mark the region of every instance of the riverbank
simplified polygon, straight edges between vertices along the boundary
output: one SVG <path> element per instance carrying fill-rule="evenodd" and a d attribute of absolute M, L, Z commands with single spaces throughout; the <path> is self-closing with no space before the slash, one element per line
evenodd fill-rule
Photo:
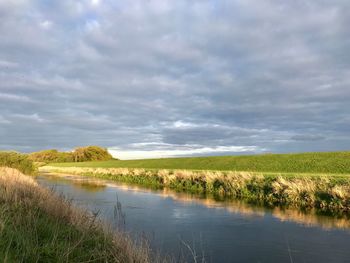
<path fill-rule="evenodd" d="M 5 262 L 134 262 L 157 262 L 151 255 L 150 249 L 144 244 L 137 245 L 124 233 L 111 231 L 94 216 L 73 206 L 69 201 L 38 185 L 32 177 L 27 176 L 12 168 L 0 167 L 0 258 Z"/>
<path fill-rule="evenodd" d="M 166 187 L 180 191 L 186 191 L 213 195 L 218 198 L 232 198 L 241 199 L 270 206 L 282 206 L 295 207 L 305 209 L 317 209 L 324 212 L 330 212 L 334 214 L 348 214 L 350 211 L 350 180 L 347 175 L 313 174 L 307 174 L 287 173 L 283 174 L 223 171 L 202 171 L 180 170 L 164 170 L 129 168 L 110 168 L 45 166 L 40 168 L 42 171 L 72 174 L 108 179 L 127 183 L 138 184 L 156 188 Z"/>
<path fill-rule="evenodd" d="M 88 207 L 93 211 L 99 210 L 106 220 L 113 222 L 113 205 L 117 196 L 122 206 L 122 211 L 125 216 L 126 223 L 123 228 L 134 233 L 142 232 L 149 238 L 151 246 L 161 250 L 165 254 L 172 254 L 176 259 L 182 257 L 189 262 L 196 262 L 190 254 L 195 253 L 197 262 L 229 263 L 234 262 L 291 262 L 288 252 L 290 247 L 293 262 L 346 262 L 350 257 L 350 253 L 347 243 L 350 238 L 349 219 L 337 217 L 323 216 L 316 212 L 282 208 L 276 207 L 272 209 L 238 200 L 215 200 L 210 196 L 206 196 L 183 192 L 178 192 L 165 188 L 156 190 L 146 187 L 97 178 L 75 175 L 44 173 L 40 173 L 35 181 L 48 188 L 54 187 L 57 191 L 76 200 L 78 204 Z M 191 247 L 190 251 L 187 245 Z"/>
<path fill-rule="evenodd" d="M 48 184 L 59 185 L 72 186 L 72 191 L 83 192 L 91 194 L 100 194 L 107 191 L 126 191 L 135 194 L 147 194 L 161 197 L 163 199 L 170 199 L 183 205 L 198 205 L 215 210 L 224 210 L 231 214 L 240 214 L 250 218 L 261 218 L 267 215 L 270 215 L 280 221 L 287 222 L 293 222 L 305 226 L 318 227 L 325 230 L 338 229 L 350 229 L 350 218 L 345 215 L 334 217 L 320 214 L 317 210 L 313 209 L 306 211 L 298 209 L 282 207 L 267 207 L 248 203 L 243 200 L 234 199 L 226 200 L 215 199 L 212 195 L 197 194 L 183 191 L 179 192 L 165 187 L 161 189 L 154 189 L 135 184 L 124 183 L 106 179 L 61 173 L 49 173 L 41 172 L 36 179 L 39 182 L 43 181 Z"/>

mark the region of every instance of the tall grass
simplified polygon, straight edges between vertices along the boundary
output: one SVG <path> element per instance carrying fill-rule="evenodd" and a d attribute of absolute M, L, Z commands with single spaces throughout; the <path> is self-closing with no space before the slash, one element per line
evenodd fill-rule
<path fill-rule="evenodd" d="M 46 166 L 42 168 L 48 171 L 97 177 L 130 183 L 134 183 L 156 187 L 167 187 L 181 191 L 188 191 L 200 193 L 213 194 L 219 197 L 245 199 L 252 202 L 262 203 L 273 206 L 279 205 L 299 207 L 307 209 L 316 208 L 323 211 L 338 213 L 346 213 L 350 212 L 350 178 L 343 176 L 318 176 L 271 174 L 267 174 L 248 172 L 218 171 L 163 170 L 155 170 L 124 168 L 59 167 L 50 166 Z"/>
<path fill-rule="evenodd" d="M 333 173 L 350 174 L 350 152 L 317 152 L 313 153 L 285 154 L 268 154 L 245 156 L 231 156 L 209 157 L 181 158 L 148 159 L 146 160 L 129 160 L 125 161 L 115 160 L 99 162 L 67 163 L 54 164 L 52 165 L 63 167 L 90 167 L 113 168 L 133 168 L 156 169 L 208 170 L 233 171 L 264 172 L 291 173 Z"/>
<path fill-rule="evenodd" d="M 1 168 L 0 173 L 0 257 L 3 262 L 126 262 L 145 262 L 158 262 L 152 258 L 149 248 L 144 244 L 136 245 L 126 234 L 112 232 L 105 227 L 93 216 L 72 206 L 70 202 L 41 187 L 31 178 L 24 175 L 13 169 L 7 168 Z"/>

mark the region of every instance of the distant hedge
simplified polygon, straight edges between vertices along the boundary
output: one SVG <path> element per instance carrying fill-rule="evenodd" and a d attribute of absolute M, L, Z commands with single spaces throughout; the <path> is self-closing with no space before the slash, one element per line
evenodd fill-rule
<path fill-rule="evenodd" d="M 72 154 L 74 163 L 75 162 L 94 161 L 100 161 L 109 160 L 113 159 L 112 155 L 107 151 L 107 149 L 99 147 L 100 146 L 88 146 L 86 147 L 80 147 L 75 149 Z"/>
<path fill-rule="evenodd" d="M 45 150 L 37 152 L 32 152 L 34 153 L 29 154 L 29 159 L 36 162 L 73 162 L 73 158 L 72 153 L 66 152 L 59 152 L 59 151 L 55 149 L 51 149 L 49 150 Z"/>
<path fill-rule="evenodd" d="M 29 159 L 27 155 L 18 153 L 16 152 L 0 152 L 0 166 L 7 167 L 9 167 L 17 169 L 20 171 L 25 174 L 33 174 L 36 170 L 34 165 L 33 164 L 32 160 Z"/>
<path fill-rule="evenodd" d="M 73 152 L 59 152 L 57 149 L 45 150 L 29 154 L 29 159 L 36 162 L 45 162 L 49 163 L 58 162 L 73 162 L 96 161 L 104 161 L 113 159 L 113 158 L 106 149 L 98 146 L 88 146 L 84 147 L 80 147 L 76 148 Z"/>

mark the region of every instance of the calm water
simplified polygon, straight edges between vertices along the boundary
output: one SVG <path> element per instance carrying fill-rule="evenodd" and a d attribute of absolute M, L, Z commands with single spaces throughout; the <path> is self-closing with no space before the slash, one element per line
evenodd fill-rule
<path fill-rule="evenodd" d="M 294 210 L 288 210 L 284 211 L 279 209 L 269 210 L 259 207 L 250 206 L 241 202 L 218 202 L 189 195 L 176 193 L 168 190 L 154 191 L 136 187 L 118 184 L 101 180 L 87 181 L 81 177 L 73 176 L 59 176 L 43 174 L 37 178 L 40 184 L 52 188 L 70 198 L 78 205 L 98 213 L 102 217 L 111 223 L 123 228 L 135 235 L 145 236 L 149 239 L 152 246 L 163 253 L 173 255 L 176 259 L 181 255 L 190 258 L 190 252 L 187 245 L 193 249 L 199 257 L 198 262 L 204 257 L 206 262 L 328 262 L 350 262 L 350 224 L 349 220 L 307 214 Z M 122 216 L 116 216 L 115 210 L 118 200 L 122 205 Z"/>

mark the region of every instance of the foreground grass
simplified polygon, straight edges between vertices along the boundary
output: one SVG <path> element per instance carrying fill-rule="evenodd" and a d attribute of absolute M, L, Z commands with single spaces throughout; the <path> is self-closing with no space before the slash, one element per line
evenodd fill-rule
<path fill-rule="evenodd" d="M 151 258 L 150 251 L 145 245 L 136 246 L 125 233 L 116 233 L 108 230 L 92 216 L 72 206 L 70 202 L 53 194 L 52 192 L 41 187 L 31 178 L 24 175 L 13 169 L 7 168 L 0 168 L 0 258 L 5 262 L 126 262 L 158 262 Z"/>
<path fill-rule="evenodd" d="M 139 184 L 149 186 L 156 188 L 166 187 L 180 191 L 187 191 L 214 195 L 219 198 L 235 198 L 244 199 L 251 202 L 260 203 L 271 206 L 289 206 L 307 209 L 311 209 L 315 208 L 325 212 L 331 212 L 334 214 L 350 214 L 350 177 L 343 175 L 320 175 L 294 174 L 285 174 L 224 171 L 201 171 L 179 170 L 153 170 L 134 168 L 110 168 L 45 166 L 40 169 L 44 171 L 88 176 L 114 180 L 122 182 Z"/>
<path fill-rule="evenodd" d="M 231 171 L 264 172 L 289 173 L 327 173 L 350 174 L 350 152 L 329 152 L 323 153 L 320 152 L 316 153 L 282 154 L 269 154 L 245 156 L 231 156 L 209 157 L 179 158 L 150 159 L 144 160 L 128 160 L 126 161 L 116 160 L 97 162 L 67 163 L 50 164 L 50 165 L 60 167 L 84 167 L 107 168 L 133 168 L 156 169 L 206 170 Z"/>

